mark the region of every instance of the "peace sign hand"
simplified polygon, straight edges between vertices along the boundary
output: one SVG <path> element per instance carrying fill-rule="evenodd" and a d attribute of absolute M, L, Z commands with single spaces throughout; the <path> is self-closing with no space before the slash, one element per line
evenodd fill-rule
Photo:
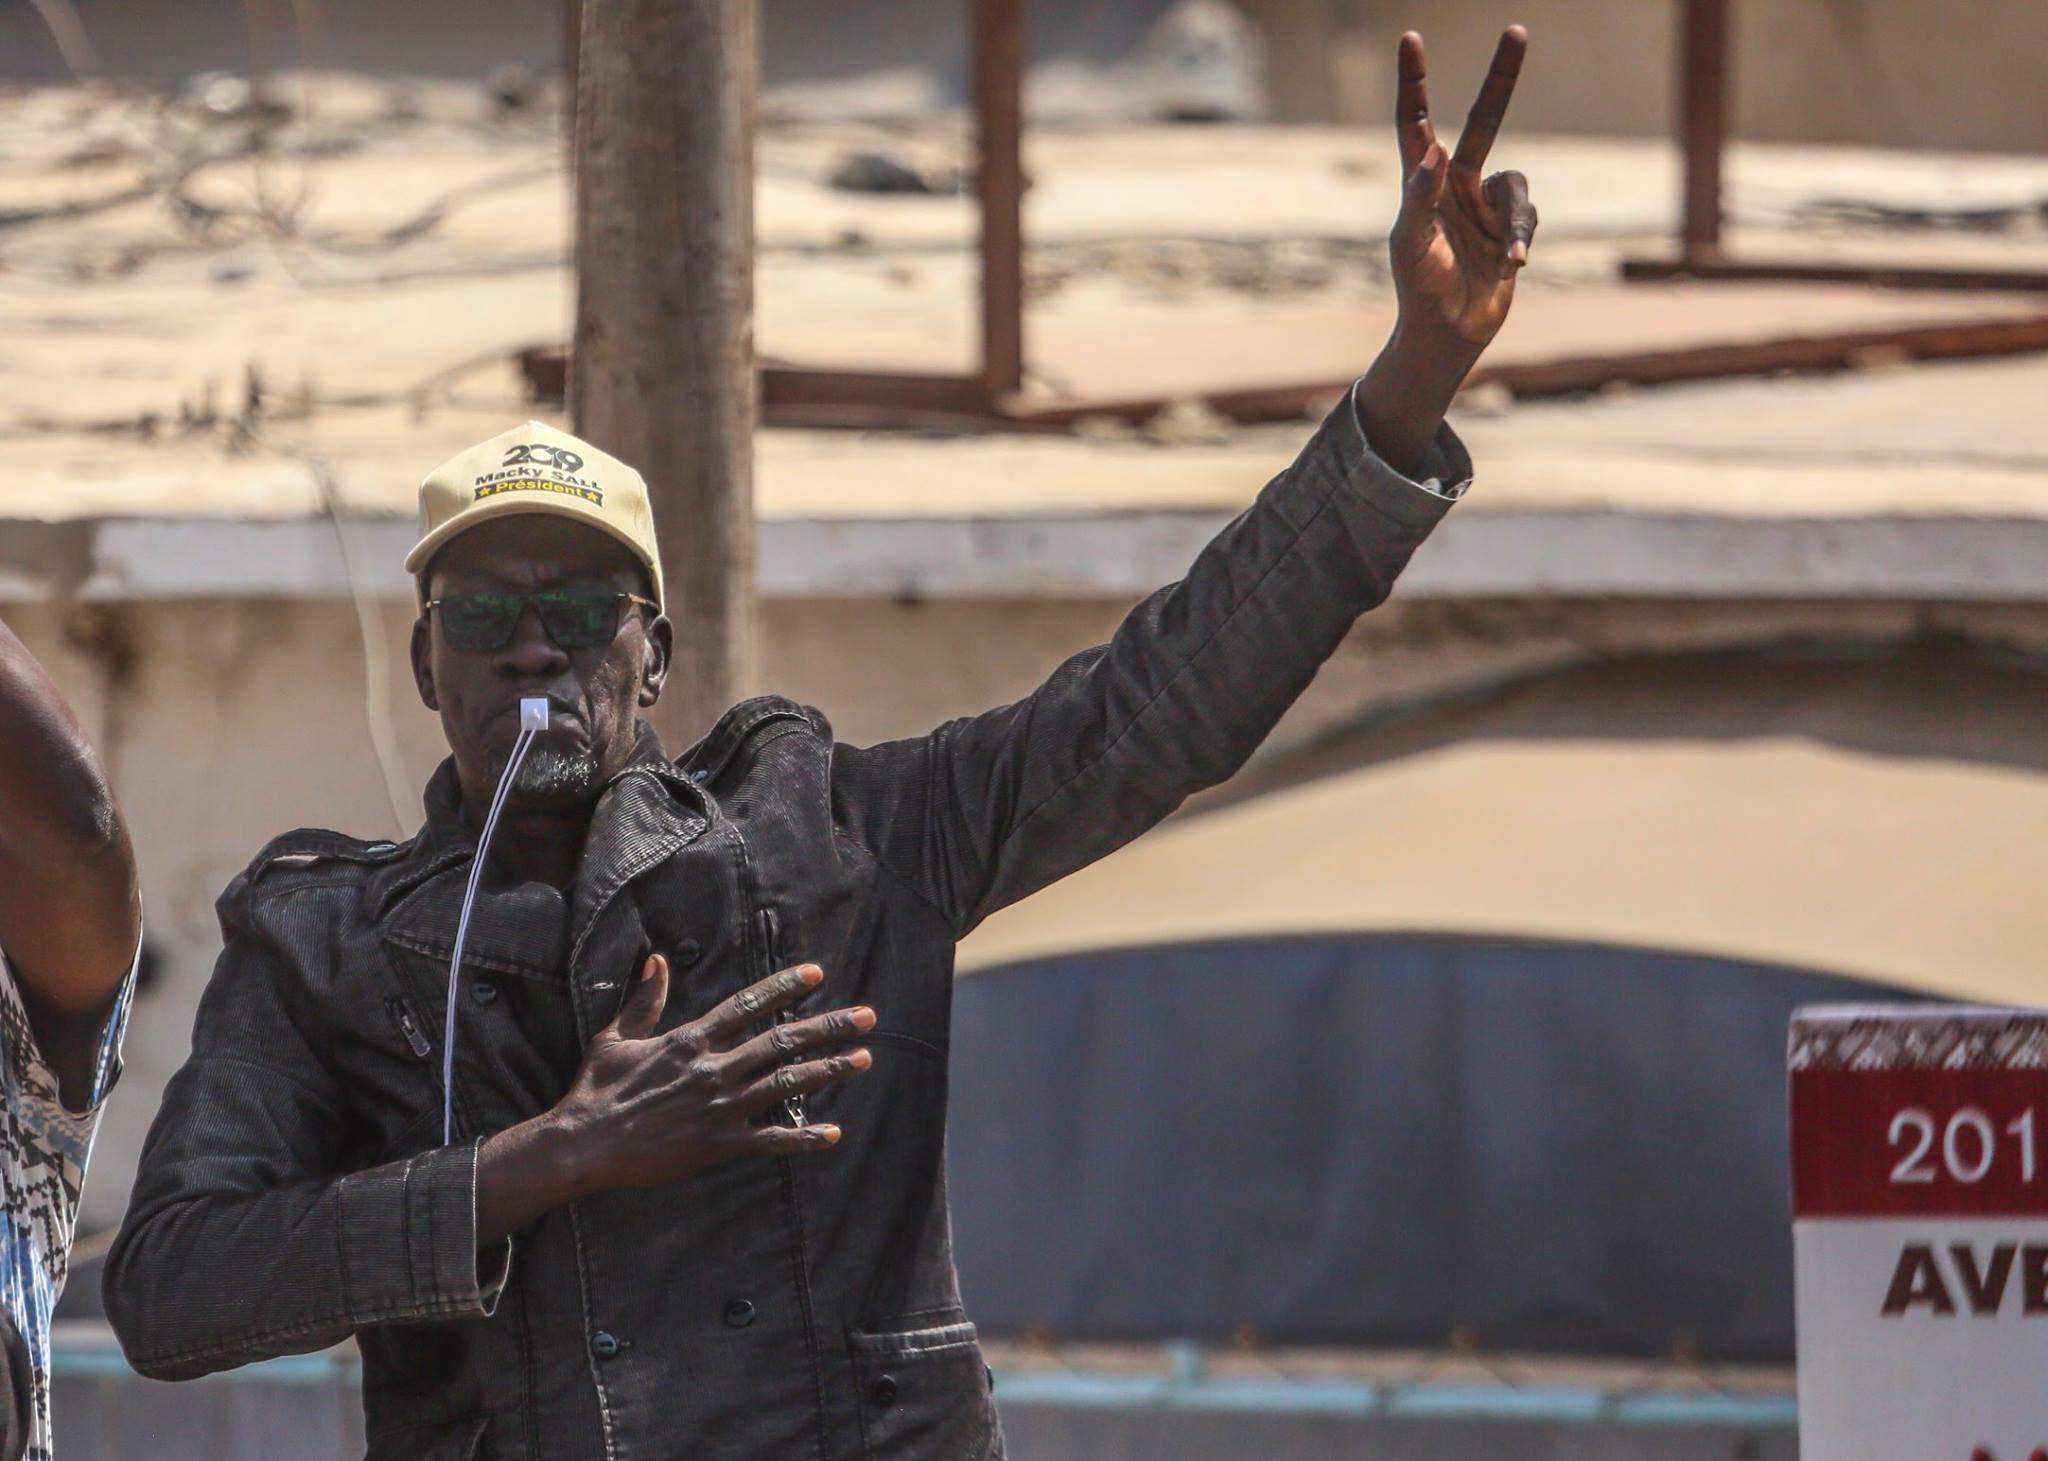
<path fill-rule="evenodd" d="M 1483 178 L 1482 168 L 1505 115 L 1527 47 L 1527 30 L 1516 24 L 1503 31 L 1489 73 L 1470 112 L 1454 153 L 1448 156 L 1436 138 L 1428 107 L 1422 37 L 1411 30 L 1400 37 L 1396 124 L 1404 177 L 1402 201 L 1391 239 L 1392 269 L 1403 327 L 1446 332 L 1474 350 L 1485 347 L 1502 325 L 1512 300 L 1516 275 L 1526 262 L 1538 218 L 1522 173 L 1508 170 Z"/>

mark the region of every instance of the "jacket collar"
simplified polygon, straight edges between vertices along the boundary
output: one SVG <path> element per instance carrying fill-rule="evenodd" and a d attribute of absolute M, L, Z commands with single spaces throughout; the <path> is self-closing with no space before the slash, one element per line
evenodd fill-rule
<path fill-rule="evenodd" d="M 562 969 L 561 952 L 580 943 L 604 908 L 629 881 L 702 833 L 713 815 L 708 797 L 669 761 L 653 728 L 642 720 L 630 762 L 606 785 L 593 812 L 575 885 L 569 897 L 570 937 L 539 937 L 544 930 L 522 918 L 494 918 L 485 907 L 499 900 L 488 888 L 480 891 L 465 949 L 465 962 L 516 973 L 548 974 Z M 454 930 L 477 840 L 463 816 L 460 785 L 451 756 L 436 769 L 424 792 L 426 818 L 410 854 L 371 890 L 371 912 L 387 940 L 444 958 L 452 952 Z"/>

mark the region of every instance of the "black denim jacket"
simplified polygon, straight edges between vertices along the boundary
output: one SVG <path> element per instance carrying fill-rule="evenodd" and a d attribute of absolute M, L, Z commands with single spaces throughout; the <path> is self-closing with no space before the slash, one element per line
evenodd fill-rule
<path fill-rule="evenodd" d="M 105 1279 L 106 1307 L 130 1360 L 145 1376 L 183 1378 L 358 1337 L 371 1458 L 697 1458 L 996 1457 L 1002 1446 L 984 1363 L 955 1286 L 945 1191 L 947 1056 L 954 943 L 985 916 L 1108 853 L 1240 766 L 1364 610 L 1374 607 L 1448 505 L 1372 456 L 1348 401 L 1178 582 L 1137 606 L 1108 645 L 1074 656 L 1028 698 L 913 739 L 864 748 L 836 744 L 822 715 L 778 697 L 742 703 L 673 765 L 652 745 L 603 795 L 572 890 L 487 884 L 471 922 L 462 986 L 455 1098 L 463 1139 L 442 1145 L 441 1040 L 447 960 L 472 848 L 448 765 L 429 786 L 427 825 L 403 845 L 303 831 L 274 841 L 220 899 L 225 947 L 197 1016 L 191 1057 L 169 1085 Z M 808 1118 L 842 1125 L 842 1144 L 814 1158 L 735 1161 L 661 1190 L 604 1192 L 544 1216 L 478 1273 L 474 1178 L 477 1141 L 555 1104 L 650 948 L 671 957 L 670 1025 L 790 962 L 817 960 L 829 975 L 806 1009 L 867 1002 L 879 1013 L 867 1076 L 812 1098 Z M 1429 469 L 1450 485 L 1470 477 L 1464 450 L 1446 430 Z"/>

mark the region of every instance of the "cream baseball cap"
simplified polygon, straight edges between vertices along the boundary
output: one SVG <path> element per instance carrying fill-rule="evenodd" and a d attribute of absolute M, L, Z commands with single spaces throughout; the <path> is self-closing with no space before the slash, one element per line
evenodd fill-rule
<path fill-rule="evenodd" d="M 533 420 L 458 454 L 426 477 L 419 490 L 420 539 L 405 559 L 406 571 L 418 577 L 438 550 L 461 532 L 496 517 L 524 513 L 548 514 L 588 524 L 623 542 L 647 568 L 656 604 L 666 603 L 658 547 L 645 480 L 636 470 L 569 433 Z"/>

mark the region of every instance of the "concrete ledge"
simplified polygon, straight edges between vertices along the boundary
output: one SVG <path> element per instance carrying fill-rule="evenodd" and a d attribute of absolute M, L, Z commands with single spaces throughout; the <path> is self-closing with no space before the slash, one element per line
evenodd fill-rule
<path fill-rule="evenodd" d="M 1449 598 L 1615 596 L 1686 599 L 1867 599 L 2026 602 L 2048 599 L 2048 519 L 2026 516 L 1883 514 L 1819 518 L 1557 510 L 1454 515 L 1417 554 L 1400 585 L 1403 595 Z"/>
<path fill-rule="evenodd" d="M 1634 597 L 1660 599 L 1868 599 L 2015 602 L 2048 601 L 2048 519 L 2020 516 L 1885 514 L 1828 518 L 1619 512 L 1606 508 L 1494 512 L 1467 507 L 1452 515 L 1416 558 L 1400 588 L 1406 598 Z M 1131 599 L 1176 578 L 1230 514 L 1199 510 L 903 519 L 767 519 L 760 526 L 760 587 L 770 597 L 1060 598 Z M 58 552 L 11 554 L 0 566 L 0 603 L 44 599 L 69 587 L 90 603 L 203 598 L 345 598 L 344 536 L 363 591 L 383 599 L 407 599 L 413 586 L 400 565 L 415 532 L 408 519 L 279 520 L 101 519 Z M 0 524 L 0 540 L 36 542 L 50 531 L 45 524 Z"/>

